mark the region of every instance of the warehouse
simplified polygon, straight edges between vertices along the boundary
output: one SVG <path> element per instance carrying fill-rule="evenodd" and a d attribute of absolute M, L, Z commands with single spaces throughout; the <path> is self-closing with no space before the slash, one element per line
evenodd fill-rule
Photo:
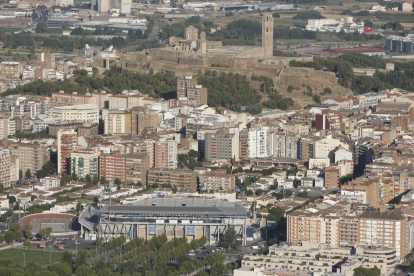
<path fill-rule="evenodd" d="M 247 213 L 244 207 L 220 200 L 214 199 L 186 198 L 150 198 L 144 200 L 135 202 L 128 205 L 119 205 L 105 206 L 98 210 L 94 209 L 92 206 L 88 206 L 79 216 L 79 221 L 82 226 L 82 235 L 88 237 L 92 234 L 97 234 L 98 237 L 102 237 L 106 240 L 123 235 L 130 238 L 141 237 L 148 240 L 157 235 L 166 234 L 169 239 L 186 236 L 188 240 L 197 239 L 205 236 L 209 245 L 217 244 L 226 232 L 229 225 L 233 225 L 240 239 L 246 241 Z"/>

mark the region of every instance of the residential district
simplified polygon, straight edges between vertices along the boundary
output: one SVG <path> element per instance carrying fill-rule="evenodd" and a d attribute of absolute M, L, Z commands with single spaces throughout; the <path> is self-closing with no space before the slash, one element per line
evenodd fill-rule
<path fill-rule="evenodd" d="M 95 0 L 84 2 L 69 0 L 0 0 L 0 275 L 194 276 L 219 275 L 252 276 L 409 276 L 414 272 L 414 108 L 413 58 L 414 40 L 413 3 L 397 1 L 286 1 L 274 3 L 256 1 L 230 2 Z"/>

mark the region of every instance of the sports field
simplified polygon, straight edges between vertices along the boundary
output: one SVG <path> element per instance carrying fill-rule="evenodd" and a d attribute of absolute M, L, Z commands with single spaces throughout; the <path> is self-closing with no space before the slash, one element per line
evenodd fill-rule
<path fill-rule="evenodd" d="M 23 253 L 25 253 L 25 260 L 26 264 L 31 261 L 35 261 L 38 264 L 42 266 L 44 265 L 48 265 L 50 262 L 50 253 L 47 251 L 34 250 L 16 249 L 6 249 L 4 250 L 0 250 L 0 258 L 10 258 L 22 264 L 23 264 L 24 260 Z M 61 255 L 62 257 L 63 252 L 52 252 L 51 255 L 51 259 L 52 263 L 56 262 L 61 260 Z"/>

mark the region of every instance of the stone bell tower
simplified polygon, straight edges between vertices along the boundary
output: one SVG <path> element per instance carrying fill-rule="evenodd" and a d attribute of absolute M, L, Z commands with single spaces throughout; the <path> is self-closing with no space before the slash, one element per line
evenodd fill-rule
<path fill-rule="evenodd" d="M 262 21 L 262 46 L 264 54 L 264 57 L 273 57 L 273 18 L 271 13 L 264 13 L 264 15 Z"/>

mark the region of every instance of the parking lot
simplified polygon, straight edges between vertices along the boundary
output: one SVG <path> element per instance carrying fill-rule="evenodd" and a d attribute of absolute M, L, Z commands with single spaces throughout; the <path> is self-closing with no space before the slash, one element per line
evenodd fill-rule
<path fill-rule="evenodd" d="M 68 236 L 64 236 L 52 237 L 48 240 L 45 240 L 46 244 L 46 247 L 49 247 L 58 248 L 59 244 L 59 243 L 64 244 L 64 248 L 67 249 L 80 249 L 95 250 L 96 248 L 95 241 L 85 240 L 77 235 L 72 235 Z M 39 241 L 33 242 L 33 244 L 39 246 L 40 244 L 40 239 Z"/>

